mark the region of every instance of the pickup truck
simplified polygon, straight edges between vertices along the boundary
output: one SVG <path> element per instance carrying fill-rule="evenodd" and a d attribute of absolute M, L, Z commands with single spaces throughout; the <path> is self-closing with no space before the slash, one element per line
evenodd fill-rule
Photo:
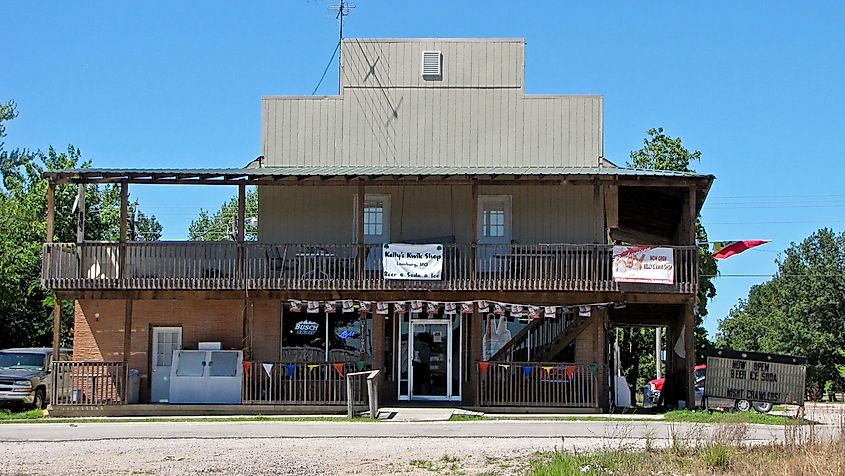
<path fill-rule="evenodd" d="M 10 349 L 0 350 L 0 405 L 22 405 L 34 408 L 46 408 L 50 394 L 50 377 L 52 357 L 52 348 L 14 348 Z M 59 360 L 70 360 L 71 351 L 67 349 L 62 349 L 59 356 Z"/>

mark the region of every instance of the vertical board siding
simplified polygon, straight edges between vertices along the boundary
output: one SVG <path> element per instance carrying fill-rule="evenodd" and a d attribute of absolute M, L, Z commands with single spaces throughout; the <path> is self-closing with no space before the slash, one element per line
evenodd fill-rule
<path fill-rule="evenodd" d="M 524 96 L 524 43 L 515 40 L 403 41 L 345 40 L 342 46 L 342 91 L 338 97 L 267 97 L 263 99 L 262 149 L 267 166 L 323 165 L 330 166 L 348 165 L 419 166 L 596 166 L 602 151 L 602 98 L 597 96 Z M 421 52 L 428 49 L 439 50 L 443 53 L 443 77 L 439 80 L 425 80 L 420 73 Z"/>

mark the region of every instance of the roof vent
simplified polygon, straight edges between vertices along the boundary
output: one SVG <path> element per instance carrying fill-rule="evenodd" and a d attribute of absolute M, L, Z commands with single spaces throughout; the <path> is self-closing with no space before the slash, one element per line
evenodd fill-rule
<path fill-rule="evenodd" d="M 442 76 L 442 56 L 440 51 L 422 51 L 422 76 L 425 78 L 434 78 Z"/>

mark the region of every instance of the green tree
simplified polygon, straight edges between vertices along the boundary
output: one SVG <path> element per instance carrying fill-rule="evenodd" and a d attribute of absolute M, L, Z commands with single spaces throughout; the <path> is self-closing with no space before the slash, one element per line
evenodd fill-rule
<path fill-rule="evenodd" d="M 791 243 L 777 263 L 778 271 L 771 280 L 751 288 L 747 299 L 740 301 L 720 323 L 716 344 L 742 350 L 806 356 L 808 360 L 807 386 L 817 397 L 825 387 L 841 390 L 845 383 L 842 363 L 845 359 L 845 234 L 823 228 L 812 234 L 800 243 Z"/>
<path fill-rule="evenodd" d="M 58 152 L 51 147 L 46 152 L 18 149 L 7 151 L 0 141 L 0 175 L 2 182 L 0 189 L 0 270 L 0 335 L 0 348 L 11 346 L 50 346 L 52 339 L 52 308 L 55 297 L 40 285 L 41 252 L 46 232 L 46 206 L 47 182 L 41 176 L 47 170 L 87 167 L 91 164 L 82 160 L 80 150 L 70 145 L 65 152 Z M 119 233 L 119 214 L 120 193 L 116 185 L 102 187 L 90 186 L 86 188 L 86 213 L 85 236 L 86 240 L 116 240 Z M 73 185 L 57 185 L 55 192 L 55 241 L 76 242 L 76 219 L 72 211 L 77 195 L 77 187 Z M 9 102 L 0 106 L 0 140 L 5 134 L 4 122 L 15 118 L 17 114 L 15 103 Z M 68 304 L 62 313 L 63 327 L 62 345 L 69 345 L 73 305 Z"/>
<path fill-rule="evenodd" d="M 200 210 L 198 217 L 189 224 L 188 234 L 190 240 L 199 241 L 221 241 L 234 240 L 236 236 L 236 226 L 238 211 L 238 202 L 237 197 L 232 197 L 224 202 L 216 212 L 210 213 L 204 210 Z M 257 217 L 258 213 L 258 197 L 257 190 L 251 189 L 246 192 L 245 215 L 246 219 L 245 236 L 245 241 L 256 241 L 258 237 Z"/>

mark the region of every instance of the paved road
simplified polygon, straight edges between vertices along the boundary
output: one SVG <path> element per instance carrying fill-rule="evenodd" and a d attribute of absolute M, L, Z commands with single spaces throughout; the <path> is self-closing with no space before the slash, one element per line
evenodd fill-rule
<path fill-rule="evenodd" d="M 562 449 L 612 449 L 670 445 L 673 436 L 697 444 L 718 437 L 717 433 L 731 433 L 737 429 L 704 425 L 688 425 L 649 421 L 572 422 L 528 421 L 470 421 L 466 422 L 372 423 L 317 422 L 158 422 L 64 424 L 0 424 L 0 474 L 82 474 L 86 475 L 138 473 L 157 474 L 431 474 L 438 472 L 521 474 L 535 452 Z M 753 444 L 784 440 L 784 427 L 746 426 L 747 434 L 738 436 Z M 824 427 L 820 432 L 833 433 L 835 427 Z"/>

